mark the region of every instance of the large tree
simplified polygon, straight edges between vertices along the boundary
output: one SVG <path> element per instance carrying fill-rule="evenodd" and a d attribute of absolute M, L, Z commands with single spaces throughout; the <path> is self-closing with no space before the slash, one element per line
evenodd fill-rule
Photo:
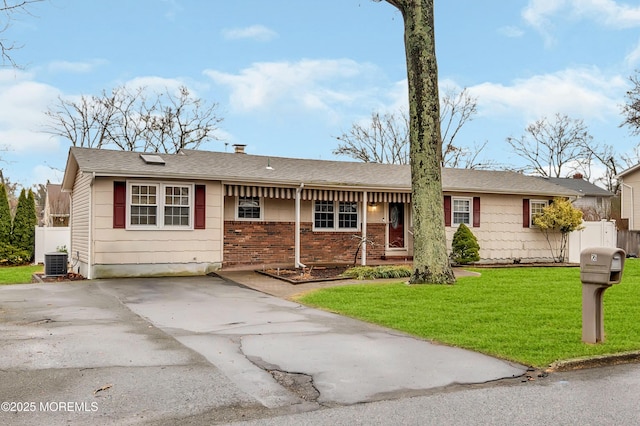
<path fill-rule="evenodd" d="M 11 19 L 14 19 L 15 15 L 21 13 L 28 13 L 28 7 L 34 3 L 40 2 L 43 0 L 2 0 L 0 3 L 0 33 L 4 33 L 10 26 Z M 17 66 L 11 54 L 17 47 L 14 42 L 1 37 L 0 38 L 0 53 L 2 66 L 10 65 L 15 67 Z"/>
<path fill-rule="evenodd" d="M 511 137 L 507 138 L 507 142 L 512 148 L 515 154 L 524 159 L 526 163 L 524 171 L 547 177 L 565 177 L 573 172 L 586 170 L 591 161 L 591 154 L 587 148 L 593 139 L 582 119 L 573 119 L 566 115 L 556 114 L 553 121 L 546 118 L 539 119 L 526 127 L 526 133 L 519 138 Z"/>
<path fill-rule="evenodd" d="M 336 138 L 339 142 L 338 147 L 332 152 L 336 155 L 344 155 L 360 161 L 367 162 L 398 164 L 409 164 L 409 115 L 407 111 L 402 110 L 395 113 L 386 113 L 382 115 L 378 112 L 373 112 L 370 122 L 357 122 L 352 125 L 351 129 Z M 450 87 L 445 89 L 440 104 L 440 127 L 443 141 L 442 145 L 443 155 L 442 163 L 443 167 L 463 168 L 488 168 L 496 164 L 492 161 L 480 161 L 478 157 L 485 147 L 487 143 L 480 145 L 476 144 L 472 147 L 460 145 L 456 141 L 457 134 L 467 122 L 472 120 L 477 111 L 477 98 L 470 95 L 467 87 L 459 92 Z"/>
<path fill-rule="evenodd" d="M 76 100 L 59 97 L 57 104 L 45 113 L 51 120 L 45 131 L 51 134 L 70 140 L 75 147 L 112 148 L 130 151 L 160 152 L 173 153 L 183 148 L 196 149 L 206 140 L 217 140 L 216 132 L 222 119 L 217 114 L 218 103 L 208 105 L 202 99 L 196 98 L 183 86 L 174 91 L 167 89 L 158 92 L 145 87 L 133 89 L 123 86 L 114 88 L 111 92 L 104 91 L 98 96 L 82 96 Z"/>
<path fill-rule="evenodd" d="M 412 181 L 412 200 L 414 231 L 414 251 L 413 272 L 409 283 L 426 283 L 449 284 L 456 281 L 448 258 L 444 222 L 444 209 L 441 166 L 442 160 L 442 143 L 440 127 L 440 113 L 437 65 L 435 51 L 434 24 L 434 0 L 385 0 L 400 10 L 404 23 L 404 34 L 409 92 L 410 142 L 410 158 Z"/>

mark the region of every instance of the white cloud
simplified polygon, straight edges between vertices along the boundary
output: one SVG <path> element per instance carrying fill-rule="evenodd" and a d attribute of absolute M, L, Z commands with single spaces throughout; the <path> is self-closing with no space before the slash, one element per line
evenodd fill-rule
<path fill-rule="evenodd" d="M 503 35 L 510 38 L 518 38 L 523 36 L 524 35 L 524 31 L 520 28 L 515 26 L 505 26 L 498 29 L 498 32 Z"/>
<path fill-rule="evenodd" d="M 549 36 L 552 19 L 556 16 L 564 17 L 568 16 L 579 19 L 586 19 L 615 29 L 636 27 L 640 25 L 640 6 L 633 6 L 613 0 L 530 0 L 522 12 L 522 16 L 527 23 L 538 30 L 544 35 Z"/>
<path fill-rule="evenodd" d="M 124 86 L 131 90 L 135 90 L 139 88 L 144 88 L 149 91 L 162 93 L 168 91 L 173 91 L 176 96 L 180 87 L 188 87 L 190 94 L 195 97 L 198 96 L 195 90 L 190 87 L 183 81 L 179 79 L 159 77 L 157 76 L 144 76 L 142 77 L 137 77 L 124 83 Z"/>
<path fill-rule="evenodd" d="M 53 146 L 50 135 L 42 133 L 43 127 L 47 120 L 45 112 L 53 101 L 57 98 L 60 92 L 51 86 L 30 80 L 31 75 L 24 73 L 0 72 L 0 146 L 13 151 L 38 150 L 50 150 Z M 13 73 L 14 79 L 8 78 Z"/>
<path fill-rule="evenodd" d="M 39 183 L 46 183 L 48 180 L 52 183 L 61 183 L 63 178 L 63 172 L 61 171 L 45 165 L 38 165 L 33 168 L 31 173 L 32 179 L 29 185 L 33 185 Z"/>
<path fill-rule="evenodd" d="M 330 110 L 337 104 L 353 104 L 356 100 L 367 96 L 364 80 L 376 72 L 372 66 L 365 64 L 359 64 L 351 60 L 302 60 L 298 62 L 270 62 L 256 63 L 237 74 L 224 73 L 216 70 L 207 70 L 203 72 L 216 83 L 231 88 L 230 101 L 232 109 L 239 111 L 248 111 L 272 107 L 276 104 L 287 107 L 291 106 L 314 110 L 322 109 Z"/>
<path fill-rule="evenodd" d="M 536 28 L 541 28 L 547 26 L 549 23 L 548 17 L 555 14 L 565 6 L 568 0 L 530 0 L 527 6 L 522 10 L 522 16 L 528 24 Z"/>
<path fill-rule="evenodd" d="M 54 72 L 84 73 L 88 73 L 94 70 L 98 67 L 107 63 L 106 60 L 99 59 L 95 59 L 88 62 L 77 62 L 61 61 L 57 61 L 50 63 L 48 67 L 49 71 Z"/>
<path fill-rule="evenodd" d="M 569 69 L 554 73 L 534 76 L 527 79 L 517 79 L 510 85 L 485 83 L 468 88 L 471 94 L 478 97 L 479 114 L 489 116 L 520 116 L 529 121 L 560 113 L 567 114 L 575 118 L 605 121 L 619 114 L 620 97 L 612 97 L 612 94 L 624 95 L 626 84 L 625 79 L 617 75 L 610 76 L 602 74 L 598 69 L 586 68 L 584 69 Z"/>
<path fill-rule="evenodd" d="M 618 29 L 625 28 L 636 27 L 640 25 L 640 6 L 632 6 L 612 0 L 571 0 L 572 12 L 578 16 L 600 22 L 610 27 Z"/>
<path fill-rule="evenodd" d="M 276 32 L 262 25 L 254 25 L 249 27 L 228 29 L 223 30 L 223 36 L 227 39 L 233 40 L 240 39 L 252 39 L 258 41 L 269 41 L 277 37 L 279 35 Z"/>
<path fill-rule="evenodd" d="M 6 150 L 18 153 L 49 152 L 54 152 L 59 148 L 59 144 L 57 138 L 53 138 L 49 135 L 38 130 L 39 123 L 27 129 L 18 127 L 7 129 L 3 127 L 0 131 L 0 150 Z M 0 152 L 0 158 L 4 157 Z"/>
<path fill-rule="evenodd" d="M 640 61 L 640 40 L 639 40 L 634 49 L 625 56 L 625 60 L 624 60 L 627 67 L 632 68 L 636 67 Z"/>
<path fill-rule="evenodd" d="M 33 78 L 33 73 L 23 71 L 15 69 L 7 68 L 0 68 L 0 86 L 9 85 L 14 83 L 22 81 L 26 81 Z"/>

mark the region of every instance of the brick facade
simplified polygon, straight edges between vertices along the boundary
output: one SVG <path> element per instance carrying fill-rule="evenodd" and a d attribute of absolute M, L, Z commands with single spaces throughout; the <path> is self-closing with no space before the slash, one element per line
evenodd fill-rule
<path fill-rule="evenodd" d="M 224 266 L 257 264 L 272 265 L 278 264 L 291 265 L 295 262 L 294 244 L 295 236 L 295 222 L 261 222 L 239 221 L 224 221 Z M 314 232 L 310 223 L 301 223 L 301 242 L 300 247 L 301 257 L 300 262 L 307 264 L 319 264 L 352 263 L 358 246 L 359 232 Z M 385 229 L 383 224 L 369 224 L 367 230 L 368 238 L 375 243 L 367 245 L 367 259 L 381 259 L 384 255 L 384 241 Z"/>

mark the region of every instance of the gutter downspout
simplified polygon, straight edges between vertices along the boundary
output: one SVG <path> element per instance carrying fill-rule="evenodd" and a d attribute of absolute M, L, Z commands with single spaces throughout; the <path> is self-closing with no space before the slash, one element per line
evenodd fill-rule
<path fill-rule="evenodd" d="M 294 244 L 295 268 L 304 268 L 307 266 L 300 262 L 300 209 L 301 211 L 300 204 L 301 192 L 304 187 L 304 183 L 300 183 L 300 187 L 296 188 L 295 209 L 295 221 L 294 240 Z"/>
<path fill-rule="evenodd" d="M 367 247 L 367 213 L 368 199 L 368 195 L 367 191 L 363 191 L 363 197 L 362 208 L 363 212 L 362 216 L 363 220 L 362 225 L 362 232 L 361 239 L 362 237 L 361 254 L 361 265 L 366 267 Z"/>
<path fill-rule="evenodd" d="M 89 206 L 88 229 L 88 246 L 87 244 L 88 251 L 87 256 L 88 260 L 87 279 L 93 279 L 93 268 L 92 259 L 93 248 L 92 235 L 94 209 L 93 207 L 94 189 L 94 184 L 96 177 L 95 172 L 92 172 L 89 195 Z"/>
<path fill-rule="evenodd" d="M 634 198 L 633 187 L 629 185 L 622 182 L 622 186 L 625 187 L 629 188 L 630 192 L 630 204 L 629 227 L 630 231 L 635 229 L 634 224 Z M 621 200 L 621 211 L 624 205 L 623 200 Z"/>

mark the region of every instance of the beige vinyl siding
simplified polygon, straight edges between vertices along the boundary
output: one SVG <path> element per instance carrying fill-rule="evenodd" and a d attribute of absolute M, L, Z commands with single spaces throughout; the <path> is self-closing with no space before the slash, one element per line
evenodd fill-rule
<path fill-rule="evenodd" d="M 295 222 L 295 200 L 291 199 L 261 198 L 263 219 L 249 219 L 256 221 L 261 220 L 271 222 Z M 229 221 L 235 221 L 237 216 L 237 197 L 229 196 L 225 196 L 224 220 Z M 301 220 L 307 222 L 311 220 L 311 201 L 301 201 Z"/>
<path fill-rule="evenodd" d="M 91 185 L 92 176 L 79 171 L 76 176 L 73 192 L 71 207 L 71 220 L 72 224 L 71 241 L 71 250 L 69 254 L 71 264 L 78 261 L 78 265 L 81 269 L 80 273 L 86 276 L 86 268 L 89 262 L 89 257 L 90 219 Z"/>
<path fill-rule="evenodd" d="M 221 184 L 213 182 L 206 183 L 206 229 L 178 230 L 134 230 L 113 228 L 113 178 L 97 179 L 94 185 L 94 200 L 95 214 L 93 240 L 95 245 L 94 265 L 132 264 L 174 264 L 197 263 L 222 263 L 222 227 Z"/>
<path fill-rule="evenodd" d="M 622 207 L 621 205 L 622 218 L 629 218 L 629 230 L 640 230 L 640 170 L 637 170 L 624 176 L 622 188 Z"/>
<path fill-rule="evenodd" d="M 522 198 L 538 199 L 542 198 L 507 195 L 480 195 L 481 205 L 481 218 L 480 227 L 469 227 L 480 243 L 480 259 L 500 260 L 517 258 L 536 259 L 543 259 L 553 257 L 544 234 L 536 228 L 523 228 L 522 223 Z M 451 249 L 451 243 L 457 227 L 446 227 L 448 248 Z M 478 196 L 478 194 L 467 194 L 468 197 Z"/>

